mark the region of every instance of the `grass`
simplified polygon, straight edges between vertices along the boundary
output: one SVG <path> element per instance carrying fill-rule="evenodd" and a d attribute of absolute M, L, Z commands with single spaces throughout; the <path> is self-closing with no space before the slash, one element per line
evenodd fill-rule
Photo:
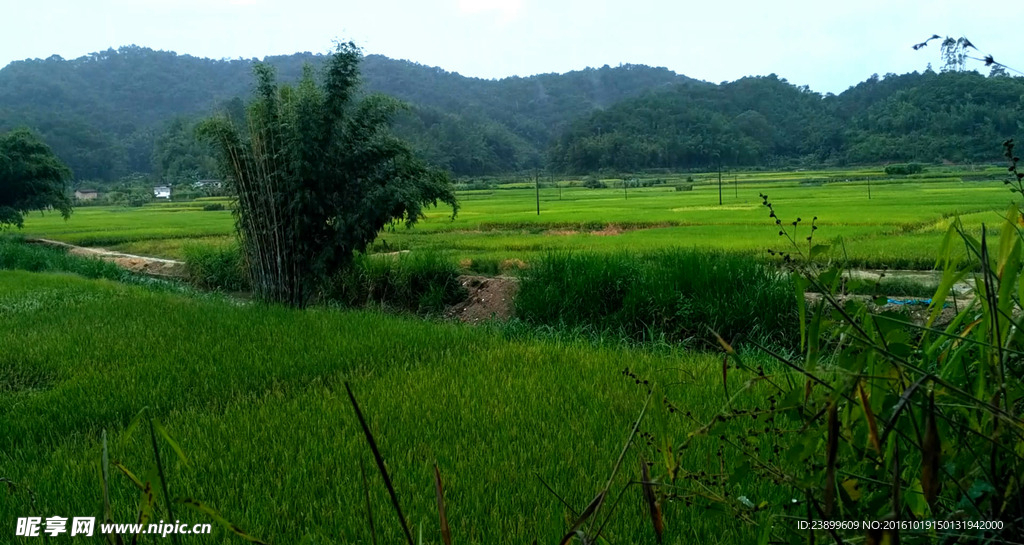
<path fill-rule="evenodd" d="M 20 237 L 0 236 L 0 269 L 31 271 L 35 272 L 50 271 L 73 273 L 88 278 L 101 278 L 113 280 L 128 280 L 132 275 L 125 270 L 112 263 L 96 259 L 88 259 L 69 255 L 63 251 L 46 246 L 26 244 Z"/>
<path fill-rule="evenodd" d="M 160 419 L 187 456 L 187 464 L 167 452 L 165 463 L 171 494 L 200 498 L 253 535 L 278 543 L 370 543 L 358 461 L 373 466 L 342 385 L 350 381 L 385 456 L 405 512 L 426 543 L 440 542 L 433 488 L 434 462 L 444 478 L 447 513 L 456 543 L 557 543 L 574 517 L 541 483 L 546 483 L 580 511 L 603 485 L 647 394 L 645 380 L 658 384 L 680 410 L 670 417 L 668 436 L 682 438 L 719 414 L 725 402 L 723 380 L 733 393 L 743 387 L 735 373 L 724 377 L 721 357 L 662 344 L 656 350 L 590 341 L 610 329 L 649 330 L 640 310 L 660 317 L 675 339 L 689 337 L 697 324 L 770 324 L 772 311 L 786 324 L 792 296 L 741 257 L 722 257 L 725 271 L 702 258 L 707 249 L 753 255 L 780 244 L 756 195 L 767 191 L 785 220 L 819 216 L 817 238 L 862 265 L 928 266 L 951 215 L 958 212 L 972 231 L 997 218 L 1009 196 L 999 184 L 950 181 L 957 173 L 944 171 L 931 178 L 886 179 L 876 172 L 828 172 L 748 173 L 721 208 L 707 175 L 695 175 L 693 191 L 677 191 L 670 185 L 628 191 L 562 187 L 562 199 L 546 187 L 539 218 L 530 188 L 464 192 L 461 216 L 450 222 L 440 209 L 414 230 L 386 232 L 375 250 L 413 249 L 409 256 L 361 258 L 362 278 L 337 287 L 354 301 L 407 301 L 419 310 L 433 308 L 445 298 L 456 259 L 469 260 L 465 268 L 487 273 L 511 270 L 509 259 L 531 261 L 523 273 L 527 321 L 481 329 L 374 312 L 322 308 L 299 311 L 127 285 L 114 266 L 71 258 L 55 250 L 0 242 L 0 269 L 0 284 L 0 475 L 31 491 L 42 516 L 100 516 L 101 488 L 97 468 L 103 431 L 109 436 L 111 457 L 142 475 L 152 462 L 146 435 L 129 430 L 130 420 L 144 408 Z M 66 223 L 51 216 L 30 218 L 25 234 L 176 257 L 203 253 L 215 272 L 231 264 L 231 212 L 202 210 L 203 202 L 151 205 L 138 209 L 83 207 Z M 721 512 L 674 505 L 666 511 L 669 543 L 747 543 L 757 532 Z M 612 543 L 651 542 L 653 535 L 638 488 L 630 489 L 605 534 Z M 380 543 L 400 542 L 401 534 L 378 476 L 371 473 L 370 498 Z M 718 442 L 698 441 L 683 453 L 685 470 L 719 474 Z M 732 497 L 777 505 L 790 499 L 775 497 L 753 475 L 722 483 Z M 111 490 L 115 521 L 133 520 L 139 492 L 117 473 Z M 615 489 L 638 477 L 640 458 L 657 459 L 653 444 L 640 439 L 628 452 Z M 3 488 L 0 513 L 27 516 L 32 508 L 26 495 Z M 767 394 L 754 382 L 734 408 L 763 406 Z M 208 522 L 197 513 L 175 512 L 185 522 Z M 218 526 L 213 541 L 240 542 Z M 925 288 L 895 282 L 891 288 L 914 292 Z M 866 178 L 872 178 L 872 200 L 866 199 Z M 733 433 L 755 431 L 736 421 Z M 543 257 L 570 248 L 575 254 Z M 656 432 L 646 421 L 640 432 Z"/>
<path fill-rule="evenodd" d="M 207 245 L 192 243 L 183 247 L 184 259 L 189 280 L 194 284 L 202 288 L 234 292 L 251 290 L 251 286 L 245 264 L 238 245 Z"/>
<path fill-rule="evenodd" d="M 453 222 L 446 208 L 435 210 L 411 231 L 401 227 L 383 232 L 372 250 L 379 252 L 430 249 L 448 253 L 455 261 L 500 262 L 512 259 L 531 261 L 549 252 L 571 249 L 613 253 L 624 249 L 652 252 L 669 248 L 696 247 L 759 254 L 781 244 L 757 195 L 768 193 L 786 219 L 819 217 L 818 241 L 833 244 L 832 258 L 847 258 L 853 265 L 880 268 L 931 268 L 934 264 L 933 253 L 952 217 L 958 214 L 970 219 L 969 226 L 978 231 L 982 223 L 995 224 L 1011 197 L 999 181 L 1006 169 L 992 168 L 965 169 L 933 167 L 920 176 L 886 176 L 881 168 L 796 172 L 743 172 L 726 174 L 722 205 L 718 206 L 718 188 L 713 174 L 695 173 L 693 191 L 674 191 L 686 176 L 666 177 L 665 185 L 629 189 L 625 197 L 621 188 L 587 189 L 562 181 L 541 188 L 541 214 L 537 216 L 534 188 L 512 182 L 487 190 L 460 191 L 461 211 Z M 131 253 L 181 258 L 190 242 L 217 245 L 230 243 L 234 225 L 231 211 L 203 211 L 206 201 L 188 203 L 159 203 L 138 208 L 94 207 L 78 209 L 67 223 L 55 215 L 29 217 L 24 232 L 28 236 L 44 236 L 77 244 L 106 246 Z"/>
<path fill-rule="evenodd" d="M 26 244 L 22 237 L 7 235 L 0 235 L 0 270 L 16 270 L 32 272 L 48 272 L 63 273 L 69 276 L 109 280 L 121 283 L 145 287 L 153 291 L 186 294 L 191 296 L 215 299 L 216 295 L 196 291 L 194 287 L 186 283 L 133 273 L 110 262 L 94 258 L 72 255 L 61 249 L 43 245 Z"/>
<path fill-rule="evenodd" d="M 634 340 L 657 340 L 717 347 L 714 332 L 731 341 L 744 336 L 771 343 L 791 341 L 795 336 L 797 311 L 792 283 L 774 267 L 748 257 L 708 251 L 664 251 L 647 255 L 628 253 L 587 254 L 583 253 L 548 254 L 524 272 L 515 303 L 516 315 L 527 323 L 572 328 L 583 327 L 610 331 Z"/>
<path fill-rule="evenodd" d="M 358 256 L 350 269 L 337 274 L 323 296 L 326 300 L 337 301 L 352 307 L 376 306 L 386 309 L 399 309 L 427 315 L 440 315 L 447 307 L 465 299 L 465 290 L 458 280 L 460 270 L 456 264 L 440 254 L 432 251 L 412 254 Z"/>
<path fill-rule="evenodd" d="M 0 273 L 0 377 L 0 476 L 32 489 L 40 514 L 100 516 L 100 435 L 106 429 L 112 457 L 142 475 L 152 462 L 146 434 L 128 432 L 128 423 L 144 407 L 161 420 L 187 456 L 187 465 L 168 452 L 164 462 L 172 495 L 188 495 L 210 504 L 249 533 L 276 543 L 322 542 L 369 543 L 358 459 L 373 467 L 342 385 L 350 381 L 382 449 L 404 510 L 427 543 L 439 542 L 432 478 L 435 460 L 445 480 L 446 505 L 455 541 L 466 543 L 558 542 L 572 514 L 544 489 L 541 478 L 580 511 L 602 487 L 644 400 L 644 386 L 622 376 L 623 367 L 661 384 L 695 421 L 712 418 L 723 404 L 719 356 L 679 352 L 661 354 L 572 343 L 515 341 L 489 330 L 378 314 L 324 309 L 303 311 L 194 298 L 75 276 L 14 271 Z M 668 543 L 736 543 L 753 541 L 753 531 L 716 512 L 678 507 L 668 512 Z M 638 488 L 631 488 L 608 527 L 607 536 L 615 543 L 648 542 L 653 538 Z M 380 543 L 399 543 L 401 534 L 378 476 L 371 474 L 371 499 Z M 115 521 L 133 519 L 139 493 L 122 475 L 114 474 L 111 494 Z M 616 488 L 639 476 L 639 452 L 651 459 L 656 453 L 642 441 L 627 454 Z M 714 444 L 687 449 L 687 469 L 715 472 Z M 12 517 L 30 514 L 25 496 L 0 492 L 0 511 Z M 734 495 L 766 500 L 764 490 L 752 480 L 729 483 Z M 672 433 L 680 438 L 695 426 L 676 414 Z M 202 516 L 180 509 L 174 514 L 184 522 L 208 522 Z M 216 525 L 213 542 L 241 542 Z M 757 390 L 743 401 L 764 402 Z"/>
<path fill-rule="evenodd" d="M 351 307 L 376 307 L 382 309 L 409 311 L 424 315 L 440 315 L 449 306 L 461 301 L 465 296 L 465 290 L 458 280 L 460 269 L 453 261 L 437 252 L 424 251 L 413 254 L 403 253 L 388 255 L 359 255 L 347 270 L 337 272 L 318 295 L 318 302 L 328 304 L 340 304 Z M 184 247 L 184 258 L 189 281 L 200 288 L 228 292 L 239 292 L 252 290 L 249 275 L 238 245 L 209 246 L 200 244 L 191 244 Z"/>

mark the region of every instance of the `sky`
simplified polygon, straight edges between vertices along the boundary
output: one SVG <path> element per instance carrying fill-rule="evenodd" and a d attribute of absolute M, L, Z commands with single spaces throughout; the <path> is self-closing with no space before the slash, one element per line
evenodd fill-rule
<path fill-rule="evenodd" d="M 937 41 L 917 52 L 910 47 L 934 34 L 967 37 L 980 49 L 1013 68 L 1024 70 L 1020 23 L 1024 21 L 1024 7 L 1016 2 L 941 0 L 772 1 L 528 0 L 363 0 L 4 0 L 0 13 L 0 66 L 27 58 L 45 58 L 56 54 L 68 59 L 129 44 L 210 58 L 253 58 L 299 52 L 328 52 L 336 40 L 353 41 L 367 53 L 405 59 L 474 77 L 500 78 L 630 63 L 664 67 L 691 77 L 717 83 L 752 75 L 774 74 L 816 91 L 838 93 L 872 76 L 925 70 L 929 62 L 937 69 L 942 65 Z"/>

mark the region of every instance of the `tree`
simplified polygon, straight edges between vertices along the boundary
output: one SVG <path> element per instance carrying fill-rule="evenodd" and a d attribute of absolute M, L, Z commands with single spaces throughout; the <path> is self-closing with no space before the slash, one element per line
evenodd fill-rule
<path fill-rule="evenodd" d="M 169 123 L 166 129 L 155 141 L 153 156 L 153 168 L 162 183 L 191 185 L 200 180 L 212 176 L 216 170 L 216 164 L 206 146 L 197 141 L 193 125 L 183 118 L 177 118 Z"/>
<path fill-rule="evenodd" d="M 71 200 L 67 193 L 71 172 L 51 150 L 48 146 L 27 129 L 17 129 L 0 136 L 0 228 L 11 226 L 23 227 L 23 215 L 31 211 L 53 209 L 58 210 L 66 220 L 71 215 Z"/>
<path fill-rule="evenodd" d="M 273 67 L 266 64 L 256 65 L 257 92 L 247 109 L 245 127 L 240 127 L 226 115 L 211 118 L 199 126 L 199 134 L 211 141 L 217 151 L 224 178 L 233 184 L 238 201 L 236 209 L 237 228 L 256 294 L 263 300 L 304 307 L 332 276 L 350 265 L 356 252 L 363 252 L 384 227 L 403 222 L 409 227 L 424 215 L 424 207 L 443 201 L 458 210 L 453 187 L 448 173 L 428 166 L 414 155 L 407 144 L 389 131 L 390 122 L 403 104 L 383 95 L 358 96 L 360 51 L 353 43 L 340 44 L 317 78 L 312 67 L 307 65 L 296 87 L 277 84 Z"/>
<path fill-rule="evenodd" d="M 943 71 L 955 71 L 960 72 L 965 70 L 969 47 L 973 48 L 973 45 L 964 36 L 957 39 L 947 36 L 943 41 L 941 47 L 941 54 L 944 62 Z"/>

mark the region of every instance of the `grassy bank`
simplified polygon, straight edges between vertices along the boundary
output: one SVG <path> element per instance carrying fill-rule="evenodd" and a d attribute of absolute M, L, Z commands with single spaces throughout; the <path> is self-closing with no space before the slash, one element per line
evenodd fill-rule
<path fill-rule="evenodd" d="M 371 307 L 385 309 L 407 311 L 424 315 L 436 315 L 442 313 L 446 307 L 462 300 L 466 290 L 458 283 L 459 268 L 452 260 L 436 252 L 427 252 L 401 253 L 390 255 L 358 255 L 348 270 L 338 271 L 321 289 L 316 302 L 323 304 L 338 304 L 350 307 Z M 238 245 L 209 246 L 193 243 L 183 249 L 188 280 L 203 289 L 233 292 L 252 290 L 247 267 Z"/>
<path fill-rule="evenodd" d="M 0 269 L 36 272 L 62 272 L 73 273 L 88 278 L 102 278 L 112 280 L 129 280 L 132 275 L 122 268 L 112 263 L 96 259 L 87 259 L 77 256 L 68 255 L 65 251 L 47 246 L 26 244 L 22 237 L 8 236 L 0 236 Z"/>

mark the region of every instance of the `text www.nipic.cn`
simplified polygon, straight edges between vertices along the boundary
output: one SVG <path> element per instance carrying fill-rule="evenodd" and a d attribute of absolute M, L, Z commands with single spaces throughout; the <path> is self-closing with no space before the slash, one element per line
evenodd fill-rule
<path fill-rule="evenodd" d="M 56 516 L 47 518 L 39 517 L 21 517 L 17 519 L 15 536 L 36 537 L 43 535 L 57 536 L 65 533 L 71 536 L 93 536 L 96 529 L 95 517 L 72 517 L 69 524 L 69 518 Z M 191 526 L 177 521 L 173 523 L 166 523 L 162 520 L 157 523 L 145 524 L 130 524 L 100 523 L 98 535 L 111 535 L 118 534 L 129 535 L 142 534 L 166 537 L 173 534 L 210 534 L 212 529 L 210 524 L 196 524 Z"/>

